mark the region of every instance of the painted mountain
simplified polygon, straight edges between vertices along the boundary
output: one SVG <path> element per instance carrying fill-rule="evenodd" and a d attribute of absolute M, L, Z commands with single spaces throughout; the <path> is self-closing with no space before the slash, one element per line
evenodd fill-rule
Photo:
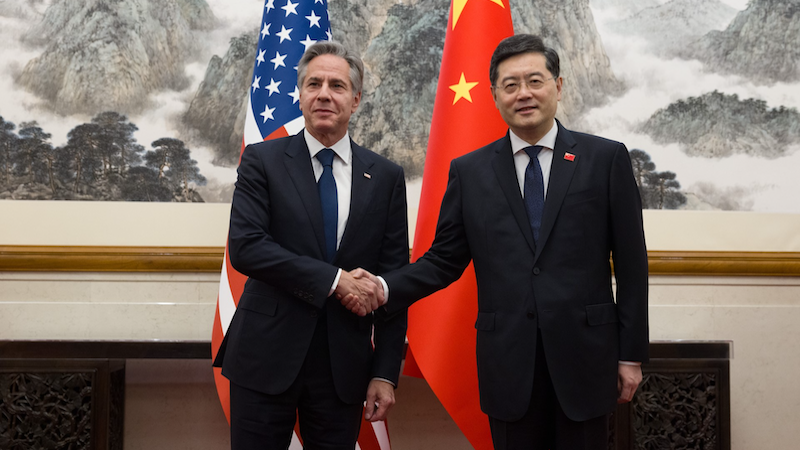
<path fill-rule="evenodd" d="M 713 72 L 739 75 L 756 84 L 771 84 L 777 82 L 800 82 L 800 0 L 751 0 L 746 10 L 739 13 L 734 20 L 725 30 L 710 32 L 684 53 L 684 57 L 697 59 L 703 62 L 707 70 Z"/>
<path fill-rule="evenodd" d="M 752 99 L 741 99 L 736 95 L 727 95 L 716 90 L 698 97 L 693 97 L 673 103 L 655 113 L 640 127 L 640 131 L 648 134 L 658 143 L 664 144 L 678 142 L 687 155 L 708 158 L 722 158 L 738 154 L 743 154 L 770 159 L 785 156 L 793 144 L 800 144 L 800 113 L 794 108 L 769 108 L 764 100 Z"/>
<path fill-rule="evenodd" d="M 590 0 L 591 7 L 596 10 L 604 10 L 614 14 L 616 17 L 625 18 L 635 14 L 644 9 L 657 6 L 662 3 L 662 1 L 656 0 Z"/>
<path fill-rule="evenodd" d="M 123 2 L 104 0 L 60 1 L 51 3 L 41 20 L 26 33 L 22 40 L 29 45 L 45 45 L 43 53 L 29 62 L 17 79 L 17 83 L 44 100 L 44 105 L 62 115 L 81 113 L 90 114 L 108 110 L 123 111 L 128 114 L 141 112 L 149 106 L 149 95 L 160 90 L 183 90 L 190 84 L 184 73 L 184 65 L 196 55 L 196 31 L 211 29 L 215 23 L 214 15 L 204 0 L 178 0 L 166 2 L 154 0 L 128 0 Z"/>
<path fill-rule="evenodd" d="M 647 8 L 623 20 L 608 22 L 608 28 L 620 34 L 641 37 L 648 41 L 650 50 L 659 55 L 671 56 L 711 31 L 724 29 L 734 18 L 738 11 L 718 0 L 673 0 L 664 4 Z"/>

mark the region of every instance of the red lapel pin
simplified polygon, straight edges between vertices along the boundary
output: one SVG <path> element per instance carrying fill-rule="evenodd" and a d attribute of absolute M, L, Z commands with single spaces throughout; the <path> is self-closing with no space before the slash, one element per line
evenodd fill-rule
<path fill-rule="evenodd" d="M 571 162 L 575 160 L 575 155 L 567 152 L 564 156 L 564 159 Z"/>

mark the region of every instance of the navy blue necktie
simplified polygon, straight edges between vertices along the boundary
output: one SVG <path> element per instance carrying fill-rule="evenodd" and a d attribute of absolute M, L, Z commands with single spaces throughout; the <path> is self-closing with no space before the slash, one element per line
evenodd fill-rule
<path fill-rule="evenodd" d="M 535 242 L 538 240 L 544 205 L 544 187 L 542 171 L 537 156 L 543 147 L 541 146 L 532 146 L 522 149 L 530 156 L 530 161 L 525 171 L 524 194 L 524 200 Z"/>
<path fill-rule="evenodd" d="M 318 188 L 321 202 L 326 246 L 326 257 L 328 262 L 332 262 L 336 252 L 337 240 L 338 206 L 336 182 L 335 181 L 332 170 L 332 164 L 335 154 L 333 150 L 327 148 L 318 152 L 316 158 L 323 164 L 323 171 L 318 181 Z"/>

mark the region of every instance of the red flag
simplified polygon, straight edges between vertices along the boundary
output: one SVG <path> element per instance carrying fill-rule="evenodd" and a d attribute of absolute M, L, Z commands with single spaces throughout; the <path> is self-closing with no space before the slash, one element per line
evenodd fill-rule
<path fill-rule="evenodd" d="M 432 245 L 440 206 L 446 187 L 450 163 L 452 159 L 495 141 L 505 133 L 507 128 L 494 104 L 488 73 L 491 55 L 499 42 L 514 33 L 508 0 L 452 0 L 426 158 L 418 217 L 411 260 L 417 260 Z M 449 287 L 412 306 L 409 310 L 408 341 L 413 357 L 406 360 L 407 374 L 413 374 L 413 360 L 443 405 L 476 450 L 493 449 L 487 417 L 480 411 L 475 350 L 476 332 L 474 325 L 477 314 L 477 291 L 474 271 L 471 264 L 461 278 Z"/>
<path fill-rule="evenodd" d="M 297 85 L 297 65 L 306 48 L 318 40 L 327 40 L 331 39 L 327 2 L 322 0 L 289 0 L 285 6 L 276 6 L 274 0 L 266 0 L 259 35 L 259 42 L 249 94 L 249 103 L 245 125 L 242 152 L 246 144 L 297 134 L 305 125 L 299 106 L 299 91 Z M 247 277 L 234 269 L 231 265 L 226 246 L 212 334 L 212 361 L 216 357 L 225 334 L 236 310 Z M 391 450 L 386 422 L 363 422 L 357 443 L 362 450 Z M 230 423 L 230 382 L 222 376 L 220 368 L 213 368 L 218 393 L 226 418 Z M 298 450 L 303 447 L 296 427 L 289 450 Z"/>

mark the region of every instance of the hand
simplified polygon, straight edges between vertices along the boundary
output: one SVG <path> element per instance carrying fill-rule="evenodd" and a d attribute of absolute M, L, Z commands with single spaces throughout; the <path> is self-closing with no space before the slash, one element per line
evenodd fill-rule
<path fill-rule="evenodd" d="M 377 308 L 383 300 L 383 291 L 378 289 L 375 284 L 366 278 L 356 279 L 348 272 L 342 271 L 338 284 L 334 292 L 336 296 L 347 309 L 361 316 L 365 316 Z"/>
<path fill-rule="evenodd" d="M 358 268 L 350 272 L 350 273 L 354 278 L 359 279 L 365 278 L 368 279 L 376 285 L 380 293 L 379 295 L 380 305 L 381 307 L 387 303 L 387 299 L 385 297 L 385 293 L 383 290 L 383 285 L 377 276 L 376 276 L 362 268 Z"/>
<path fill-rule="evenodd" d="M 364 419 L 371 422 L 381 421 L 386 419 L 388 411 L 395 403 L 394 386 L 387 382 L 379 379 L 372 379 L 368 387 Z"/>
<path fill-rule="evenodd" d="M 619 396 L 617 402 L 620 404 L 629 402 L 633 399 L 634 394 L 642 380 L 642 373 L 640 365 L 618 364 L 618 386 Z"/>

